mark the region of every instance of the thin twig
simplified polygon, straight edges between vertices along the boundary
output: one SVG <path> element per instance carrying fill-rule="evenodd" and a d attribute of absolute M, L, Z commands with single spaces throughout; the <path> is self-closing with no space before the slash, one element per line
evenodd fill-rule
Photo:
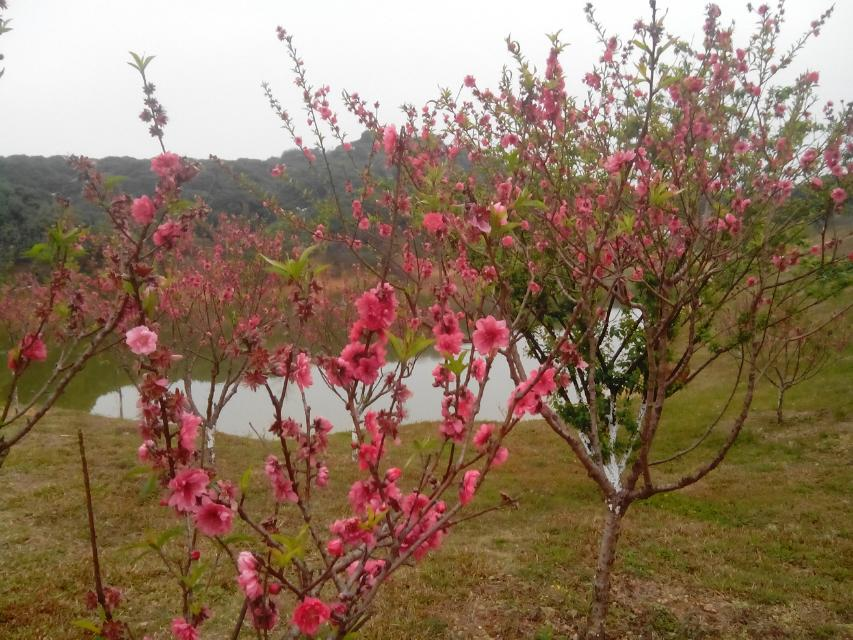
<path fill-rule="evenodd" d="M 88 518 L 89 536 L 91 546 L 96 597 L 104 613 L 106 620 L 111 620 L 112 616 L 110 610 L 106 605 L 99 560 L 91 490 L 87 460 L 85 452 L 84 439 L 82 431 L 79 427 L 77 433 L 84 483 Z"/>

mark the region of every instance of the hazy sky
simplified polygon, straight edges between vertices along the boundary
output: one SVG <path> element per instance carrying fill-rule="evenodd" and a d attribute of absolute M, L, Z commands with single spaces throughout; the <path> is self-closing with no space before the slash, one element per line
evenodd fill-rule
<path fill-rule="evenodd" d="M 466 74 L 472 73 L 482 85 L 494 86 L 507 56 L 504 39 L 510 32 L 533 61 L 542 61 L 548 49 L 544 34 L 562 29 L 563 39 L 571 44 L 563 58 L 564 69 L 576 83 L 601 53 L 583 16 L 584 0 L 438 1 L 427 2 L 319 0 L 298 2 L 277 0 L 8 0 L 13 31 L 0 38 L 6 73 L 0 80 L 0 154 L 63 154 L 152 156 L 158 148 L 136 116 L 142 108 L 139 76 L 125 64 L 129 50 L 157 55 L 149 71 L 171 120 L 166 132 L 167 148 L 185 155 L 266 158 L 292 146 L 265 102 L 259 83 L 269 80 L 282 103 L 304 123 L 284 48 L 273 32 L 279 23 L 292 33 L 315 85 L 330 84 L 334 98 L 345 88 L 382 103 L 382 119 L 399 121 L 397 106 L 405 101 L 419 104 L 436 95 L 438 86 L 458 87 Z M 819 38 L 800 56 L 798 69 L 819 69 L 821 97 L 836 100 L 853 98 L 853 0 L 836 0 L 836 13 Z M 704 0 L 659 0 L 659 7 L 669 9 L 668 30 L 701 42 Z M 627 35 L 635 18 L 647 16 L 646 0 L 598 0 L 598 16 L 613 32 Z M 787 43 L 829 4 L 829 0 L 789 0 Z M 743 39 L 751 23 L 742 0 L 717 0 L 726 18 L 735 20 Z M 358 134 L 351 120 L 343 120 L 350 132 Z"/>

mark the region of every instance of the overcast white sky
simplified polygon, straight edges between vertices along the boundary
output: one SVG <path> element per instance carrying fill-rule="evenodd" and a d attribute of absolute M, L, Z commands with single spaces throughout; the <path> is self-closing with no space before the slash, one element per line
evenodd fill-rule
<path fill-rule="evenodd" d="M 548 48 L 544 34 L 562 29 L 563 39 L 571 44 L 562 61 L 569 76 L 578 80 L 601 53 L 583 16 L 584 0 L 461 0 L 424 2 L 320 0 L 297 2 L 283 0 L 8 0 L 13 31 L 0 38 L 6 73 L 0 81 L 0 154 L 61 154 L 153 156 L 159 148 L 136 116 L 142 107 L 139 77 L 126 63 L 128 50 L 157 54 L 149 73 L 171 118 L 166 134 L 167 148 L 184 155 L 268 158 L 291 146 L 266 103 L 259 84 L 269 80 L 286 109 L 301 116 L 299 99 L 282 46 L 273 30 L 280 24 L 293 34 L 315 85 L 330 84 L 335 97 L 344 87 L 381 102 L 383 119 L 398 120 L 396 107 L 404 101 L 419 104 L 436 95 L 438 86 L 458 87 L 466 73 L 474 74 L 482 85 L 494 86 L 507 57 L 504 38 L 510 32 L 534 61 L 543 60 Z M 853 0 L 836 0 L 836 13 L 819 38 L 800 56 L 798 69 L 819 69 L 822 98 L 837 100 L 853 98 Z M 669 9 L 668 30 L 700 41 L 705 0 L 659 0 L 659 7 Z M 598 16 L 614 32 L 628 36 L 634 18 L 647 16 L 646 0 L 598 0 Z M 787 42 L 830 4 L 830 0 L 789 0 Z M 735 19 L 743 39 L 751 23 L 742 0 L 718 0 L 725 18 Z"/>

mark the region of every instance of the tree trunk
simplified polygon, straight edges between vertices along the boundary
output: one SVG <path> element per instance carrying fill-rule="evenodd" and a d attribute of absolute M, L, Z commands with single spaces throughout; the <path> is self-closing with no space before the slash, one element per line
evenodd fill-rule
<path fill-rule="evenodd" d="M 593 598 L 587 620 L 586 640 L 605 640 L 605 624 L 610 601 L 610 578 L 621 528 L 621 520 L 624 514 L 621 507 L 609 503 L 601 539 L 597 562 L 593 593 Z"/>
<path fill-rule="evenodd" d="M 777 424 L 783 424 L 783 406 L 784 396 L 786 389 L 783 385 L 778 390 L 776 409 Z"/>
<path fill-rule="evenodd" d="M 205 441 L 204 445 L 203 460 L 206 465 L 215 466 L 216 459 L 215 450 L 215 426 L 209 426 L 205 420 L 203 423 L 203 428 Z"/>

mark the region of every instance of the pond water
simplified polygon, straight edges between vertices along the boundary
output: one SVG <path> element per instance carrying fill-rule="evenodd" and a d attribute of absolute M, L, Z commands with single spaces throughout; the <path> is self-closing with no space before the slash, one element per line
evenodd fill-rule
<path fill-rule="evenodd" d="M 267 433 L 272 420 L 272 407 L 264 389 L 253 390 L 246 386 L 241 386 L 222 412 L 217 428 L 220 432 L 244 436 Z M 405 382 L 413 394 L 406 404 L 407 415 L 405 422 L 437 421 L 441 419 L 442 390 L 433 386 L 432 371 L 440 359 L 423 356 L 415 364 L 413 374 Z M 514 388 L 506 361 L 500 355 L 494 362 L 478 416 L 478 420 L 501 420 L 505 416 L 509 397 Z M 337 431 L 348 431 L 352 429 L 351 419 L 345 410 L 343 401 L 323 383 L 316 368 L 313 372 L 314 384 L 305 392 L 314 416 L 321 416 L 329 420 Z M 134 419 L 137 415 L 138 392 L 133 385 L 125 385 L 98 396 L 89 411 L 96 415 Z M 297 390 L 294 386 L 292 393 L 289 389 L 285 402 L 285 412 L 297 419 L 304 414 Z M 192 393 L 198 404 L 208 395 L 210 382 L 195 380 L 192 384 Z M 525 370 L 529 371 L 538 364 L 531 358 L 524 357 Z M 272 385 L 277 391 L 281 390 L 281 380 L 275 380 Z M 376 408 L 387 407 L 387 402 L 377 403 Z M 475 382 L 471 390 L 477 390 Z M 216 384 L 217 393 L 221 386 Z"/>

